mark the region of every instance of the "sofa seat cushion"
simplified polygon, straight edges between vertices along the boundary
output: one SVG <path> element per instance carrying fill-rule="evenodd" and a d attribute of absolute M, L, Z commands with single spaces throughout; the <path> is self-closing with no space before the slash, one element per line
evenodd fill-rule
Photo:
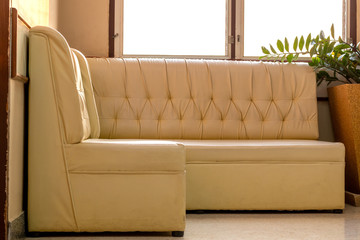
<path fill-rule="evenodd" d="M 68 167 L 70 173 L 84 173 L 88 172 L 99 173 L 113 173 L 131 171 L 184 171 L 185 167 L 185 154 L 184 147 L 176 142 L 156 140 L 116 140 L 94 139 L 89 139 L 77 144 L 73 144 L 65 145 L 65 150 Z"/>
<path fill-rule="evenodd" d="M 187 163 L 237 163 L 255 162 L 263 161 L 261 162 L 298 163 L 307 162 L 311 163 L 324 162 L 339 162 L 344 161 L 344 155 L 345 149 L 342 143 L 327 142 L 312 140 L 175 140 L 184 145 L 186 150 L 186 159 Z"/>

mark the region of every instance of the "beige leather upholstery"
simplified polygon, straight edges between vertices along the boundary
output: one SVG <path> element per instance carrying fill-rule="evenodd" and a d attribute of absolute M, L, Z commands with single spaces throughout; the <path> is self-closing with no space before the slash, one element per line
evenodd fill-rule
<path fill-rule="evenodd" d="M 72 173 L 89 173 L 100 172 L 109 173 L 139 171 L 171 171 L 175 172 L 180 171 L 184 171 L 184 154 L 179 154 L 179 149 L 184 147 L 174 142 L 164 141 L 151 141 L 145 140 L 141 141 L 133 140 L 119 140 L 97 139 L 89 139 L 79 144 L 73 144 L 65 145 L 68 163 L 68 170 Z"/>
<path fill-rule="evenodd" d="M 64 140 L 68 143 L 78 143 L 89 137 L 90 131 L 90 125 L 83 90 L 80 71 L 78 66 L 78 61 L 74 53 L 71 52 L 64 38 L 56 32 L 49 28 L 43 27 L 37 27 L 30 31 L 30 35 L 33 40 L 32 48 L 33 54 L 36 59 L 30 59 L 31 66 L 38 65 L 42 70 L 32 72 L 35 76 L 32 77 L 40 78 L 45 76 L 51 80 L 50 84 L 54 86 L 54 94 L 56 98 L 56 103 L 59 108 L 59 116 L 62 120 L 59 130 L 64 131 L 65 136 Z M 35 56 L 34 51 L 39 51 Z M 39 83 L 40 85 L 47 83 Z"/>
<path fill-rule="evenodd" d="M 344 163 L 279 163 L 261 161 L 254 163 L 245 162 L 241 163 L 224 163 L 186 164 L 187 194 L 186 206 L 188 210 L 204 209 L 219 210 L 313 210 L 342 209 L 345 207 L 344 190 Z"/>
<path fill-rule="evenodd" d="M 81 69 L 81 74 L 82 82 L 85 94 L 86 104 L 87 109 L 88 111 L 91 128 L 91 138 L 98 138 L 100 135 L 100 126 L 98 114 L 94 97 L 94 95 L 92 83 L 90 75 L 87 61 L 84 55 L 78 51 L 74 49 L 72 49 L 72 51 L 76 56 L 78 60 L 80 69 Z"/>
<path fill-rule="evenodd" d="M 344 146 L 340 143 L 334 143 L 311 140 L 244 140 L 240 141 L 234 140 L 175 140 L 184 145 L 186 150 L 187 170 L 187 209 L 191 210 L 198 209 L 214 209 L 237 210 L 241 209 L 252 210 L 293 210 L 316 209 L 344 209 Z"/>
<path fill-rule="evenodd" d="M 189 163 L 243 163 L 250 163 L 263 161 L 269 163 L 329 163 L 331 162 L 343 164 L 344 149 L 343 144 L 311 140 L 244 140 L 240 141 L 232 140 L 205 140 L 201 141 L 193 140 L 175 140 L 186 147 L 186 162 Z"/>
<path fill-rule="evenodd" d="M 91 79 L 87 67 L 87 61 L 81 53 L 70 49 L 62 35 L 53 29 L 45 27 L 35 27 L 30 30 L 29 50 L 30 64 L 29 106 L 28 203 L 28 230 L 32 232 L 43 231 L 89 232 L 100 231 L 185 231 L 185 150 L 181 144 L 168 141 L 132 141 L 89 139 L 99 137 L 99 122 L 92 91 Z"/>
<path fill-rule="evenodd" d="M 329 209 L 344 209 L 344 148 L 343 144 L 316 141 L 318 136 L 316 87 L 314 71 L 306 64 L 291 64 L 233 61 L 154 59 L 118 59 L 88 58 L 100 122 L 101 138 L 162 139 L 171 139 L 184 145 L 186 150 L 187 190 L 186 209 L 279 210 Z"/>
<path fill-rule="evenodd" d="M 189 60 L 139 59 L 114 59 L 88 58 L 100 120 L 101 132 L 101 138 L 197 139 L 317 139 L 318 135 L 315 75 L 312 69 L 306 64 L 290 64 L 232 61 Z"/>

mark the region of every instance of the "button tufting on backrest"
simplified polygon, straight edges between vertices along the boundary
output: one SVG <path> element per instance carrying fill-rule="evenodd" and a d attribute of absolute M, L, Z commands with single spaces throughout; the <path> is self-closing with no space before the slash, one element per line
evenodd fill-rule
<path fill-rule="evenodd" d="M 90 70 L 92 76 L 101 129 L 101 135 L 113 138 L 165 138 L 174 139 L 178 138 L 193 139 L 266 139 L 289 138 L 316 139 L 318 135 L 315 74 L 312 69 L 305 64 L 291 64 L 227 61 L 201 60 L 159 59 L 96 59 L 88 58 Z M 109 121 L 115 111 L 116 121 Z"/>

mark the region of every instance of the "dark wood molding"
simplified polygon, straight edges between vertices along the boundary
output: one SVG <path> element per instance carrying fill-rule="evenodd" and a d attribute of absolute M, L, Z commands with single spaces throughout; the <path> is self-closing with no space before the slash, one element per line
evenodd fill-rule
<path fill-rule="evenodd" d="M 115 28 L 115 0 L 109 0 L 109 51 L 108 55 L 109 57 L 113 57 L 115 56 L 114 51 L 114 46 Z"/>
<path fill-rule="evenodd" d="M 11 35 L 12 33 L 11 42 L 11 78 L 15 78 L 17 74 L 16 68 L 17 52 L 17 22 L 18 16 L 17 9 L 15 8 L 11 8 Z"/>
<path fill-rule="evenodd" d="M 22 81 L 20 82 L 27 83 L 28 81 L 28 77 L 17 73 L 17 28 L 18 18 L 23 22 L 26 27 L 30 29 L 30 28 L 29 24 L 24 21 L 24 19 L 19 17 L 18 12 L 16 8 L 11 8 L 11 35 L 12 33 L 11 42 L 11 78 L 15 80 Z"/>
<path fill-rule="evenodd" d="M 29 78 L 22 75 L 15 75 L 17 76 L 11 78 L 14 80 L 16 80 L 21 82 L 25 84 L 29 82 Z"/>
<path fill-rule="evenodd" d="M 7 212 L 7 180 L 7 166 L 8 156 L 7 152 L 8 140 L 7 142 L 8 134 L 8 100 L 7 102 L 8 94 L 9 70 L 9 57 L 10 25 L 10 13 L 9 0 L 0 1 L 0 214 L 2 217 L 2 221 L 0 221 L 0 239 L 7 239 L 7 223 L 8 219 Z"/>
<path fill-rule="evenodd" d="M 236 0 L 231 0 L 231 34 L 232 38 L 231 47 L 231 56 L 230 56 L 232 60 L 235 59 L 235 53 L 236 35 Z"/>
<path fill-rule="evenodd" d="M 356 45 L 359 40 L 358 38 L 357 40 L 357 0 L 350 0 L 350 13 L 349 11 L 350 17 L 350 35 L 349 37 L 354 41 L 352 42 Z"/>

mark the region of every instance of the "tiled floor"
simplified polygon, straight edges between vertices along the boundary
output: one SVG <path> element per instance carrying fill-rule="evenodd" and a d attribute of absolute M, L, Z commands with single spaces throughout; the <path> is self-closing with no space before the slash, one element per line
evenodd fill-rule
<path fill-rule="evenodd" d="M 184 238 L 171 238 L 168 233 L 127 233 L 106 235 L 66 236 L 56 236 L 36 238 L 26 238 L 29 240 L 82 240 L 88 239 L 93 240 L 115 240 L 119 239 L 142 240 L 193 239 L 210 240 L 214 239 L 219 240 L 242 240 L 262 240 L 266 239 L 275 240 L 315 240 L 319 239 L 324 240 L 360 240 L 360 208 L 356 208 L 347 204 L 343 214 L 321 213 L 238 213 L 221 213 L 187 214 L 187 224 Z"/>

